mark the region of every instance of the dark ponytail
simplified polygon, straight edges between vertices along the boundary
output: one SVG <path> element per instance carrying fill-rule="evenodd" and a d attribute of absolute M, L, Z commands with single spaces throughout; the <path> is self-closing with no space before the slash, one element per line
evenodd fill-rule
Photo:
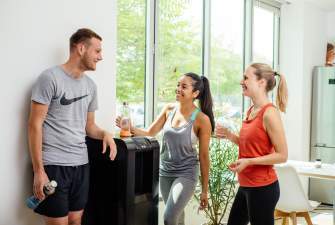
<path fill-rule="evenodd" d="M 193 91 L 199 91 L 199 96 L 198 94 L 197 99 L 199 99 L 201 111 L 207 115 L 209 117 L 211 125 L 212 131 L 213 133 L 215 126 L 215 124 L 213 110 L 213 104 L 212 97 L 210 89 L 209 80 L 204 76 L 200 76 L 194 73 L 190 72 L 185 74 L 184 75 L 192 78 L 194 82 L 193 85 Z"/>

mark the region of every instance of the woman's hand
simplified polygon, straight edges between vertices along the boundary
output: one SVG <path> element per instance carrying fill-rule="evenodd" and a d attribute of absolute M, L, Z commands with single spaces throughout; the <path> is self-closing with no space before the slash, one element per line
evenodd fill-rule
<path fill-rule="evenodd" d="M 239 159 L 233 163 L 229 165 L 229 168 L 231 171 L 239 173 L 245 169 L 246 167 L 251 165 L 250 159 L 244 158 L 240 158 L 242 159 Z"/>
<path fill-rule="evenodd" d="M 207 208 L 208 204 L 208 194 L 206 193 L 201 193 L 200 196 L 200 201 L 199 210 L 205 210 L 203 209 Z"/>
<path fill-rule="evenodd" d="M 232 133 L 229 131 L 230 130 L 226 128 L 219 124 L 217 124 L 216 127 L 215 132 L 217 137 L 221 138 L 225 138 L 229 139 L 228 136 Z"/>
<path fill-rule="evenodd" d="M 117 127 L 121 128 L 121 122 L 122 118 L 123 117 L 119 116 L 115 119 L 115 123 Z M 129 120 L 129 125 L 131 133 L 132 132 L 134 128 L 133 128 L 131 120 Z"/>
<path fill-rule="evenodd" d="M 117 127 L 121 128 L 121 116 L 119 116 L 115 119 L 115 123 Z"/>

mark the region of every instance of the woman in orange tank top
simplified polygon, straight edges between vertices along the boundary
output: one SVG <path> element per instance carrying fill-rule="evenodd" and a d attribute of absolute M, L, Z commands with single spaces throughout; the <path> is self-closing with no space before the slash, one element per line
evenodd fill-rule
<path fill-rule="evenodd" d="M 274 210 L 279 197 L 280 192 L 276 174 L 272 165 L 286 161 L 288 152 L 283 126 L 281 120 L 279 110 L 285 112 L 287 100 L 287 91 L 286 82 L 284 76 L 272 70 L 270 66 L 260 63 L 254 63 L 248 67 L 240 83 L 243 90 L 243 95 L 251 98 L 253 104 L 249 109 L 238 136 L 222 126 L 216 126 L 216 133 L 218 137 L 228 139 L 239 146 L 239 159 L 230 165 L 231 170 L 238 173 L 238 178 L 240 186 L 237 193 L 229 216 L 228 225 L 245 225 L 250 222 L 253 225 L 274 225 Z M 276 76 L 280 77 L 277 92 L 276 107 L 269 101 L 268 94 L 276 85 Z"/>

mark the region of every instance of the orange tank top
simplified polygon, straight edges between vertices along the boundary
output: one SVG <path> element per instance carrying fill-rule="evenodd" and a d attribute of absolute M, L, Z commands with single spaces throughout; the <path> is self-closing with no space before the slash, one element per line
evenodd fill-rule
<path fill-rule="evenodd" d="M 250 113 L 253 106 L 248 110 L 246 120 L 243 121 L 239 139 L 239 158 L 253 158 L 262 156 L 270 154 L 274 152 L 274 148 L 269 136 L 264 128 L 263 123 L 263 117 L 264 113 L 268 107 L 275 107 L 271 102 L 262 108 L 254 118 L 249 120 Z M 273 167 L 273 165 L 253 165 L 247 167 L 238 174 L 238 178 L 240 186 L 247 187 L 257 187 L 269 185 L 277 180 L 277 176 Z"/>

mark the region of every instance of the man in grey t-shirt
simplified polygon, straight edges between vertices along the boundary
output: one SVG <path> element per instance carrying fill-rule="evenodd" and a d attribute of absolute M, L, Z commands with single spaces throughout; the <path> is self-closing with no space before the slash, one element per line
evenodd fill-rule
<path fill-rule="evenodd" d="M 88 156 L 85 140 L 85 136 L 103 140 L 103 153 L 106 149 L 106 145 L 110 147 L 110 159 L 114 159 L 116 155 L 116 147 L 112 135 L 98 127 L 95 123 L 95 117 L 94 113 L 98 106 L 97 101 L 97 89 L 95 83 L 83 72 L 96 69 L 96 63 L 102 59 L 101 52 L 101 37 L 91 30 L 83 28 L 75 32 L 70 39 L 70 57 L 65 64 L 50 68 L 41 73 L 33 88 L 31 100 L 31 109 L 29 121 L 29 144 L 34 173 L 34 195 L 40 200 L 44 199 L 43 186 L 50 180 L 55 180 L 58 184 L 55 193 L 44 200 L 34 211 L 44 216 L 47 225 L 81 224 L 81 219 L 88 196 L 89 177 Z"/>

